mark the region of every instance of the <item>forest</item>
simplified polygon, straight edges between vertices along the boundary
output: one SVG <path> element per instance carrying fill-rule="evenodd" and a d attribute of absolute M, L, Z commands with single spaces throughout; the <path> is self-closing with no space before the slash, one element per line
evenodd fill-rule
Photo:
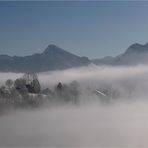
<path fill-rule="evenodd" d="M 22 77 L 18 78 L 15 80 L 14 81 L 10 79 L 6 80 L 4 84 L 0 87 L 0 108 L 3 109 L 7 107 L 16 107 L 20 108 L 33 107 L 38 107 L 44 104 L 49 103 L 58 103 L 56 102 L 65 103 L 78 103 L 80 93 L 79 88 L 79 83 L 76 81 L 72 81 L 71 83 L 67 84 L 63 84 L 60 82 L 56 85 L 55 85 L 54 89 L 46 88 L 42 89 L 40 82 L 39 82 L 37 74 L 33 73 L 25 73 Z"/>

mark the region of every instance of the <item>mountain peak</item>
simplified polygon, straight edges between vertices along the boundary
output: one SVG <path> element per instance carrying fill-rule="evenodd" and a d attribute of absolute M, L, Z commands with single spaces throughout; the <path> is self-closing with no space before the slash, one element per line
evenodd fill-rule
<path fill-rule="evenodd" d="M 132 44 L 131 47 L 130 45 L 128 49 L 134 49 L 144 46 L 138 43 L 134 43 L 136 44 Z"/>
<path fill-rule="evenodd" d="M 49 44 L 47 48 L 60 48 L 54 44 Z"/>
<path fill-rule="evenodd" d="M 45 54 L 49 54 L 47 53 L 58 51 L 63 50 L 63 49 L 53 44 L 49 44 L 51 45 L 48 45 L 44 52 Z"/>
<path fill-rule="evenodd" d="M 107 58 L 109 57 L 106 58 L 94 60 L 93 62 L 98 65 L 131 65 L 144 64 L 148 64 L 148 43 L 144 44 L 134 43 L 136 44 L 133 44 L 127 48 L 127 50 L 123 53 L 115 57 L 109 58 L 111 57 Z"/>
<path fill-rule="evenodd" d="M 129 46 L 125 53 L 127 54 L 136 53 L 134 52 L 138 53 L 142 53 L 148 51 L 147 46 L 137 43 L 134 43 L 136 44 L 131 44 L 133 45 Z"/>
<path fill-rule="evenodd" d="M 10 57 L 6 55 L 0 55 L 0 71 L 25 72 L 43 72 L 53 70 L 61 70 L 75 67 L 86 66 L 90 64 L 91 62 L 88 58 L 82 57 L 80 57 L 69 52 L 53 44 L 50 44 L 45 50 L 43 53 L 40 53 L 22 57 L 18 57 L 14 56 L 15 57 Z"/>

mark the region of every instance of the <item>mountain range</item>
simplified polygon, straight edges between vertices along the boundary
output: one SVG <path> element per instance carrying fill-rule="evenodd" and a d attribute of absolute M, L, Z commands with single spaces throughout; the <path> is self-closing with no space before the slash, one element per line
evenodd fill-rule
<path fill-rule="evenodd" d="M 101 59 L 96 59 L 92 60 L 93 63 L 97 65 L 124 65 L 128 66 L 133 65 L 144 64 L 148 64 L 148 43 L 147 43 L 144 45 L 136 43 L 128 47 L 128 49 L 123 53 L 115 57 L 108 56 Z"/>
<path fill-rule="evenodd" d="M 86 57 L 80 57 L 68 52 L 63 49 L 56 46 L 57 45 L 50 44 L 44 51 L 44 52 L 22 57 L 16 56 L 10 57 L 12 56 L 4 55 L 0 55 L 0 71 L 7 72 L 9 71 L 14 72 L 41 72 L 53 70 L 61 70 L 74 67 L 85 66 L 89 65 L 91 61 Z"/>
<path fill-rule="evenodd" d="M 148 64 L 148 43 L 144 45 L 143 45 L 136 43 L 130 46 L 129 46 L 127 50 L 123 53 L 115 57 L 108 56 L 101 59 L 96 59 L 90 60 L 90 59 L 86 57 L 82 57 L 78 56 L 66 51 L 63 49 L 57 46 L 52 44 L 47 47 L 42 53 L 38 53 L 31 55 L 22 57 L 18 56 L 16 56 L 0 55 L 0 71 L 3 72 L 42 72 L 54 70 L 61 70 L 70 68 L 83 66 L 87 66 L 92 63 L 98 65 L 114 65 L 112 66 L 121 65 L 127 65 Z"/>

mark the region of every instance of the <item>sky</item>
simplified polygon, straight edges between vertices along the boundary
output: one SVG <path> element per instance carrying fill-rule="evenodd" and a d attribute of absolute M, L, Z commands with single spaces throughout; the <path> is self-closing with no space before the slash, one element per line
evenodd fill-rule
<path fill-rule="evenodd" d="M 115 56 L 125 51 L 131 44 L 135 43 L 139 43 L 144 44 L 148 42 L 148 21 L 147 17 L 148 13 L 148 2 L 144 1 L 143 2 L 113 1 L 54 1 L 29 1 L 0 1 L 0 54 L 16 55 L 20 56 L 29 55 L 35 53 L 39 53 L 44 51 L 46 47 L 50 44 L 54 44 L 68 51 L 80 56 L 86 56 L 91 59 L 96 58 L 101 58 L 108 55 Z"/>

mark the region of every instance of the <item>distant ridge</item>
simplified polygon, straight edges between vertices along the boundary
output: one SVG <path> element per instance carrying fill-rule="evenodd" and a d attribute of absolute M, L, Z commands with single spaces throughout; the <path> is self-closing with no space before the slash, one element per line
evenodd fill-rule
<path fill-rule="evenodd" d="M 41 53 L 36 53 L 32 55 L 22 57 L 16 56 L 10 57 L 12 56 L 4 55 L 0 55 L 0 71 L 3 72 L 42 72 L 56 70 L 62 70 L 70 68 L 85 66 L 89 65 L 89 64 L 93 63 L 97 65 L 111 65 L 113 66 L 124 65 L 128 66 L 133 65 L 144 64 L 148 65 L 148 42 L 144 45 L 136 43 L 128 47 L 126 51 L 122 54 L 119 55 L 115 57 L 108 56 L 101 59 L 98 59 L 90 60 L 86 57 L 80 57 L 65 50 L 53 44 L 51 44 Z"/>
<path fill-rule="evenodd" d="M 7 55 L 0 55 L 0 71 L 3 72 L 41 72 L 53 70 L 61 70 L 74 67 L 85 66 L 90 64 L 92 62 L 86 57 L 80 57 L 71 53 L 70 53 L 59 47 L 53 44 L 50 44 L 44 51 L 44 52 L 22 57 L 16 56 L 12 57 Z"/>
<path fill-rule="evenodd" d="M 126 66 L 130 65 L 147 64 L 148 64 L 148 43 L 147 43 L 144 45 L 137 43 L 135 43 L 128 47 L 128 48 L 124 53 L 119 55 L 115 57 L 106 57 L 102 59 L 96 59 L 92 60 L 94 64 L 101 65 L 128 65 Z"/>

